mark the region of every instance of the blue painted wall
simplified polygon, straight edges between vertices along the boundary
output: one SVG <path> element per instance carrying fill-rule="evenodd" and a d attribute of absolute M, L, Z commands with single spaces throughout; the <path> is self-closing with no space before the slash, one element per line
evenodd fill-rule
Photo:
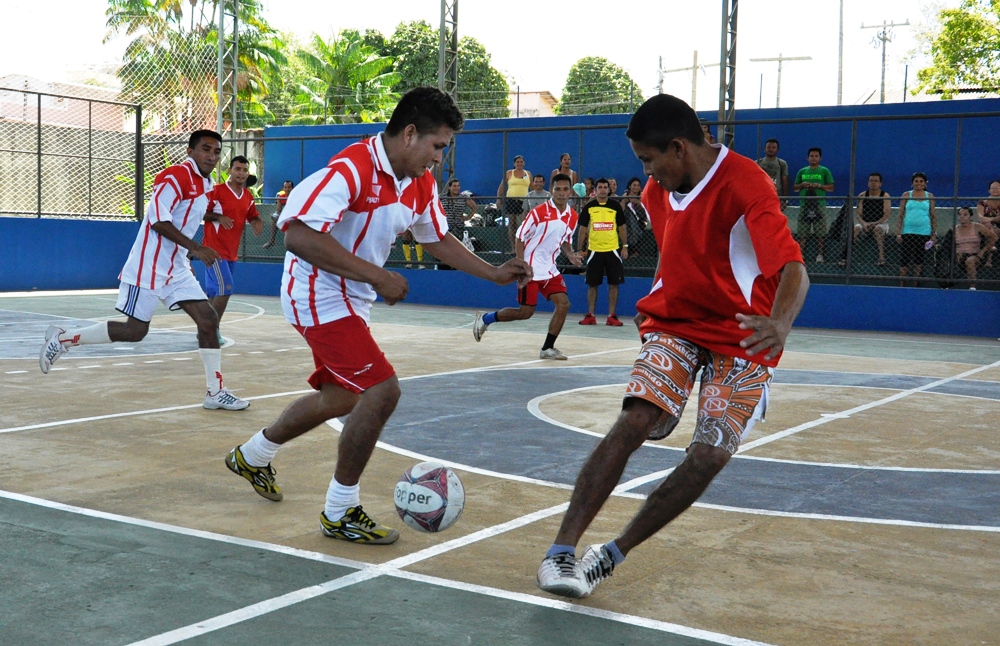
<path fill-rule="evenodd" d="M 885 121 L 857 121 L 857 161 L 854 194 L 865 189 L 869 172 L 878 170 L 885 177 L 884 188 L 895 196 L 910 188 L 910 174 L 919 170 L 928 174 L 931 191 L 941 197 L 955 193 L 957 150 L 958 196 L 984 196 L 990 181 L 1000 176 L 1000 165 L 995 163 L 995 151 L 1000 145 L 1000 98 L 926 103 L 747 110 L 737 111 L 737 122 L 772 122 L 736 126 L 735 151 L 754 158 L 762 156 L 763 142 L 773 136 L 781 142 L 780 156 L 788 162 L 791 181 L 798 169 L 806 165 L 807 148 L 817 145 L 823 149 L 823 164 L 830 168 L 835 178 L 835 195 L 847 195 L 851 164 L 852 122 L 788 123 L 797 119 L 896 117 Z M 549 177 L 563 151 L 573 155 L 573 168 L 584 176 L 617 178 L 620 188 L 632 176 L 642 176 L 640 164 L 635 160 L 624 135 L 630 115 L 598 115 L 592 116 L 470 120 L 456 139 L 456 176 L 462 180 L 463 188 L 479 195 L 495 196 L 505 170 L 511 168 L 514 154 L 524 155 L 528 171 Z M 299 180 L 323 166 L 348 143 L 383 130 L 385 124 L 351 124 L 330 126 L 287 126 L 266 128 L 264 195 L 274 196 L 284 179 Z M 962 112 L 963 118 L 925 120 L 912 117 Z M 297 140 L 306 137 L 337 137 L 333 139 Z M 713 113 L 700 113 L 702 117 L 713 120 Z"/>

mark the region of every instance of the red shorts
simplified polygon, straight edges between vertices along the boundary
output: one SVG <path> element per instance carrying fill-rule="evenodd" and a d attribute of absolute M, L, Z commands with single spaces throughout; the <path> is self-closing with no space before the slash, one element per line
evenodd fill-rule
<path fill-rule="evenodd" d="M 519 305 L 524 305 L 535 307 L 537 304 L 539 294 L 543 295 L 546 299 L 551 300 L 551 295 L 558 293 L 567 293 L 567 289 L 565 283 L 561 274 L 554 277 L 543 280 L 529 282 L 524 288 L 518 288 L 518 294 L 517 301 Z"/>
<path fill-rule="evenodd" d="M 293 326 L 305 339 L 313 353 L 316 370 L 307 380 L 312 388 L 319 391 L 323 383 L 333 383 L 345 389 L 358 394 L 393 377 L 395 371 L 373 338 L 365 321 L 358 316 L 350 316 L 317 326 Z"/>

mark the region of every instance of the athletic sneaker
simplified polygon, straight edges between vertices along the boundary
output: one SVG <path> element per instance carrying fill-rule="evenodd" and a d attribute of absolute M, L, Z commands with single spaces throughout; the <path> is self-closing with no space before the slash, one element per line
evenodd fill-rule
<path fill-rule="evenodd" d="M 567 356 L 562 353 L 557 349 L 553 347 L 548 349 L 541 350 L 539 357 L 541 359 L 563 360 L 567 360 Z"/>
<path fill-rule="evenodd" d="M 570 553 L 561 553 L 543 558 L 536 575 L 537 586 L 542 590 L 556 595 L 573 598 L 582 598 L 588 596 L 590 590 L 574 555 Z"/>
<path fill-rule="evenodd" d="M 247 409 L 250 405 L 250 402 L 239 398 L 234 395 L 227 388 L 221 388 L 214 396 L 207 390 L 203 405 L 205 409 L 215 410 L 220 409 L 235 411 Z"/>
<path fill-rule="evenodd" d="M 579 321 L 579 325 L 596 325 L 597 321 L 594 315 L 589 313 Z"/>
<path fill-rule="evenodd" d="M 488 327 L 483 320 L 483 312 L 477 312 L 472 331 L 475 341 L 479 342 L 487 330 Z"/>
<path fill-rule="evenodd" d="M 606 324 L 608 326 L 612 326 L 619 327 L 623 325 L 623 324 L 616 315 L 612 314 L 607 317 Z"/>
<path fill-rule="evenodd" d="M 221 333 L 221 329 L 217 329 L 217 338 L 219 345 L 220 348 L 224 346 L 225 344 L 225 340 L 222 334 Z"/>
<path fill-rule="evenodd" d="M 379 524 L 364 512 L 361 505 L 348 509 L 344 516 L 337 521 L 330 521 L 325 512 L 321 512 L 321 528 L 324 534 L 329 537 L 361 544 L 392 544 L 399 538 L 399 531 Z"/>
<path fill-rule="evenodd" d="M 612 576 L 615 565 L 611 556 L 603 544 L 589 546 L 579 564 L 580 569 L 587 586 L 587 596 L 604 580 Z"/>
<path fill-rule="evenodd" d="M 39 363 L 42 374 L 47 374 L 52 366 L 61 355 L 68 352 L 59 339 L 60 335 L 66 331 L 61 328 L 53 325 L 48 327 L 45 336 L 45 341 L 39 353 Z"/>
<path fill-rule="evenodd" d="M 280 487 L 275 483 L 275 472 L 269 463 L 266 467 L 257 467 L 249 465 L 245 460 L 241 451 L 241 447 L 238 446 L 231 451 L 225 461 L 228 468 L 233 472 L 248 480 L 259 495 L 273 501 L 280 501 L 283 497 Z"/>

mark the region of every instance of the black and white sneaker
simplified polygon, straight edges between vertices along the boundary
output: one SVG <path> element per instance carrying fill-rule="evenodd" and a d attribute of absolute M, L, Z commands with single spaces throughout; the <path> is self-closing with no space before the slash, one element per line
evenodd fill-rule
<path fill-rule="evenodd" d="M 589 595 L 602 581 L 611 577 L 615 567 L 614 561 L 603 544 L 589 546 L 579 562 L 579 566 L 587 587 L 585 596 Z"/>
<path fill-rule="evenodd" d="M 570 553 L 560 553 L 543 559 L 538 569 L 536 580 L 538 587 L 542 590 L 556 595 L 573 598 L 583 598 L 589 594 L 588 586 L 582 575 L 580 568 L 574 555 Z"/>

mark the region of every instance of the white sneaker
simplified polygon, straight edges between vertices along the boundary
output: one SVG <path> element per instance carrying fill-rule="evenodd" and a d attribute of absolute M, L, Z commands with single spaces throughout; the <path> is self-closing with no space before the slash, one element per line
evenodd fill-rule
<path fill-rule="evenodd" d="M 223 388 L 213 395 L 207 390 L 203 405 L 203 408 L 213 410 L 221 409 L 234 411 L 247 409 L 250 405 L 250 402 L 239 398 L 234 395 L 226 388 Z"/>
<path fill-rule="evenodd" d="M 579 568 L 587 585 L 587 595 L 593 592 L 597 585 L 612 575 L 615 567 L 614 561 L 604 545 L 597 544 L 589 547 L 584 554 L 583 558 L 579 560 Z"/>
<path fill-rule="evenodd" d="M 824 261 L 824 257 L 822 254 L 818 254 L 816 258 L 816 262 L 819 263 L 823 263 Z"/>
<path fill-rule="evenodd" d="M 479 342 L 489 327 L 483 321 L 483 312 L 477 312 L 472 331 L 475 341 Z"/>
<path fill-rule="evenodd" d="M 45 341 L 39 353 L 39 363 L 42 374 L 47 374 L 52 366 L 60 356 L 68 351 L 63 345 L 59 337 L 65 330 L 52 324 L 47 330 L 45 336 Z"/>
<path fill-rule="evenodd" d="M 541 350 L 539 357 L 541 359 L 566 360 L 569 358 L 554 347 L 549 349 Z"/>
<path fill-rule="evenodd" d="M 583 598 L 588 596 L 590 590 L 577 563 L 575 556 L 569 553 L 561 553 L 543 559 L 539 567 L 536 577 L 537 586 L 542 590 L 556 595 L 573 598 Z"/>
<path fill-rule="evenodd" d="M 976 287 L 974 286 L 970 286 L 969 289 L 971 291 L 976 291 Z"/>

